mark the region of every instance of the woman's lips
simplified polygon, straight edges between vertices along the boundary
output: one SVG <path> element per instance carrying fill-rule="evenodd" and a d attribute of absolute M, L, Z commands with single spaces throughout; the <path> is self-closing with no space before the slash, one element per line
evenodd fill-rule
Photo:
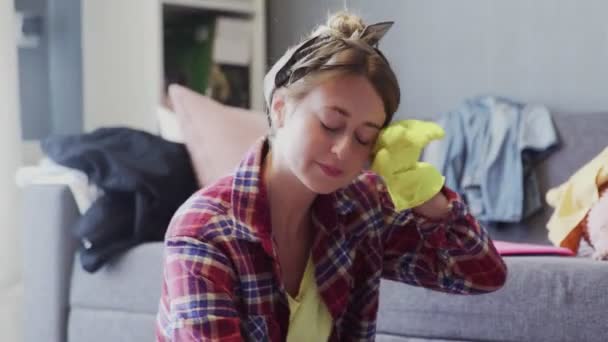
<path fill-rule="evenodd" d="M 320 163 L 318 163 L 318 164 L 323 172 L 327 175 L 331 177 L 338 177 L 342 175 L 343 173 L 344 172 L 340 169 L 327 165 Z"/>

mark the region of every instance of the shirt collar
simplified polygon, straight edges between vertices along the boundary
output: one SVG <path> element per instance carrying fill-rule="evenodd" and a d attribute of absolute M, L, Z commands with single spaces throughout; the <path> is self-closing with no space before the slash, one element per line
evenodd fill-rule
<path fill-rule="evenodd" d="M 267 252 L 272 256 L 271 231 L 271 224 L 269 203 L 266 190 L 261 171 L 264 158 L 268 150 L 268 142 L 266 137 L 259 139 L 246 154 L 236 169 L 234 175 L 232 187 L 232 205 L 237 224 L 243 223 L 249 229 L 248 233 L 251 234 L 254 240 L 259 239 Z"/>
<path fill-rule="evenodd" d="M 334 194 L 335 208 L 338 214 L 345 216 L 349 214 L 355 210 L 355 206 L 354 202 L 352 198 L 346 194 L 348 188 L 338 190 Z"/>
<path fill-rule="evenodd" d="M 232 205 L 237 222 L 243 222 L 250 227 L 252 235 L 259 239 L 267 252 L 272 256 L 271 230 L 270 207 L 261 168 L 269 149 L 268 137 L 259 139 L 246 154 L 237 168 L 234 175 L 232 187 Z M 313 206 L 314 224 L 330 235 L 336 229 L 341 230 L 342 220 L 337 216 L 346 216 L 355 210 L 354 200 L 348 196 L 348 186 L 329 194 L 318 195 Z"/>

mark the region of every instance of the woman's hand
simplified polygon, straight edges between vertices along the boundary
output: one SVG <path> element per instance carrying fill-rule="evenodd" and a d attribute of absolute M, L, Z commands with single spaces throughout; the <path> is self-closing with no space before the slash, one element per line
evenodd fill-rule
<path fill-rule="evenodd" d="M 430 164 L 418 161 L 424 147 L 432 140 L 439 139 L 445 134 L 442 128 L 437 123 L 415 120 L 402 120 L 391 124 L 381 132 L 375 147 L 371 168 L 384 179 L 393 202 L 397 211 L 408 209 L 423 205 L 440 192 L 444 184 L 445 180 L 439 171 Z"/>
<path fill-rule="evenodd" d="M 444 218 L 448 215 L 449 211 L 449 203 L 447 197 L 443 193 L 439 192 L 429 200 L 420 205 L 411 209 L 416 213 L 430 219 L 435 220 L 440 220 Z"/>

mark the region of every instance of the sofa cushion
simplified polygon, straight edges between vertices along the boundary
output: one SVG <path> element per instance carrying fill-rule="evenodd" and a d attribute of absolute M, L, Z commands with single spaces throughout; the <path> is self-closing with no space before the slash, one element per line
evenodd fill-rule
<path fill-rule="evenodd" d="M 164 139 L 170 141 L 178 143 L 185 143 L 182 131 L 179 125 L 177 115 L 172 110 L 161 105 L 159 105 L 156 112 L 159 131 L 159 135 Z"/>
<path fill-rule="evenodd" d="M 376 342 L 471 342 L 469 341 L 458 340 L 452 339 L 431 339 L 412 337 L 400 336 L 384 334 L 378 334 L 374 337 Z"/>
<path fill-rule="evenodd" d="M 75 309 L 89 309 L 147 314 L 156 314 L 161 293 L 163 242 L 154 242 L 141 244 L 114 258 L 97 271 L 93 273 L 85 272 L 79 262 L 74 262 L 70 295 L 70 308 Z"/>
<path fill-rule="evenodd" d="M 174 84 L 169 87 L 169 94 L 186 145 L 200 186 L 205 186 L 233 171 L 249 148 L 253 145 L 255 141 L 268 133 L 269 129 L 266 117 L 263 113 L 225 105 L 182 86 Z"/>
<path fill-rule="evenodd" d="M 506 262 L 509 270 L 506 284 L 502 289 L 489 294 L 469 296 L 447 294 L 389 281 L 382 281 L 380 292 L 380 310 L 378 318 L 378 332 L 383 334 L 433 338 L 494 341 L 596 341 L 605 335 L 605 314 L 607 301 L 605 291 L 608 286 L 608 269 L 605 263 L 588 259 L 569 257 L 506 257 Z"/>
<path fill-rule="evenodd" d="M 77 308 L 71 310 L 69 315 L 68 342 L 104 342 L 108 341 L 117 342 L 155 341 L 155 315 L 108 310 Z"/>

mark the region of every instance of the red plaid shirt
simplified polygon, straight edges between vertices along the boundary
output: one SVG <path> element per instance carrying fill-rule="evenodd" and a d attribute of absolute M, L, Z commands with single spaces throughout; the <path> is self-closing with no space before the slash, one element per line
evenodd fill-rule
<path fill-rule="evenodd" d="M 385 278 L 456 294 L 475 294 L 493 291 L 501 287 L 506 279 L 506 267 L 485 231 L 471 215 L 455 193 L 446 188 L 442 191 L 450 201 L 450 213 L 446 219 L 434 222 L 409 210 L 396 212 L 382 179 L 372 172 L 364 172 L 350 185 L 331 194 L 318 196 L 313 205 L 312 214 L 316 236 L 311 250 L 319 292 L 333 318 L 333 328 L 330 340 L 374 340 L 380 280 Z M 285 290 L 282 285 L 279 265 L 272 245 L 269 205 L 260 169 L 268 145 L 264 141 L 250 151 L 232 176 L 227 177 L 193 195 L 176 213 L 168 229 L 165 241 L 164 276 L 156 329 L 157 341 L 191 341 L 210 340 L 233 341 L 285 341 L 289 319 L 289 309 Z"/>

